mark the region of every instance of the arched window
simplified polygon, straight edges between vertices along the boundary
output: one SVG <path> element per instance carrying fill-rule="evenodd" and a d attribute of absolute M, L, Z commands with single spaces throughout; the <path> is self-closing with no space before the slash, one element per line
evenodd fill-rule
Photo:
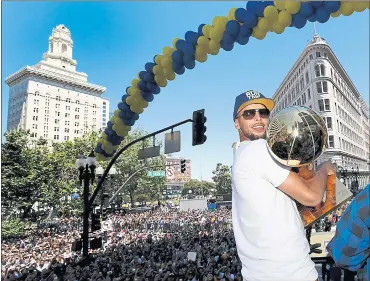
<path fill-rule="evenodd" d="M 62 52 L 63 54 L 67 52 L 67 46 L 68 45 L 64 44 L 62 46 Z"/>
<path fill-rule="evenodd" d="M 323 64 L 318 64 L 316 65 L 315 66 L 315 73 L 316 77 L 318 77 L 325 76 L 326 72 L 325 65 Z"/>

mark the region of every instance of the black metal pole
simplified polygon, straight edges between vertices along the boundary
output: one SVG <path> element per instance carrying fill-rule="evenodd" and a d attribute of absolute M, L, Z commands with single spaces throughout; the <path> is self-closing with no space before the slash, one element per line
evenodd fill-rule
<path fill-rule="evenodd" d="M 111 168 L 119 156 L 126 150 L 133 145 L 147 138 L 153 137 L 154 136 L 158 134 L 172 129 L 176 127 L 184 124 L 189 122 L 193 122 L 193 120 L 191 119 L 187 119 L 185 120 L 180 122 L 172 125 L 139 138 L 126 145 L 123 147 L 118 151 L 116 153 L 111 160 L 98 183 L 98 184 L 91 197 L 89 201 L 89 205 L 91 206 L 95 199 Z"/>
<path fill-rule="evenodd" d="M 88 242 L 88 238 L 89 232 L 88 234 L 89 226 L 89 189 L 90 177 L 88 167 L 86 164 L 86 168 L 83 176 L 84 184 L 84 188 L 83 192 L 84 198 L 84 203 L 83 224 L 83 233 L 82 237 L 83 241 L 83 258 L 86 259 L 88 258 L 88 248 L 89 244 Z"/>

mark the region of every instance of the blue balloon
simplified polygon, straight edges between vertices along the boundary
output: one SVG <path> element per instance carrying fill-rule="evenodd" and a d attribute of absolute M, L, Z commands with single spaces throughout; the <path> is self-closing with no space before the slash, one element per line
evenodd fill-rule
<path fill-rule="evenodd" d="M 195 64 L 196 66 L 195 60 L 193 60 L 185 62 L 185 66 L 187 69 L 191 69 L 195 68 Z"/>
<path fill-rule="evenodd" d="M 241 26 L 240 31 L 238 37 L 250 37 L 252 35 L 253 29 L 248 27 L 245 23 L 244 25 Z"/>
<path fill-rule="evenodd" d="M 185 40 L 189 43 L 193 45 L 197 45 L 197 41 L 200 36 L 198 33 L 191 31 L 187 31 L 189 32 L 186 32 L 185 36 Z"/>
<path fill-rule="evenodd" d="M 157 94 L 161 93 L 159 92 L 161 91 L 159 86 L 154 82 L 155 83 L 148 83 L 147 86 L 150 92 L 156 95 Z"/>
<path fill-rule="evenodd" d="M 111 137 L 110 135 L 110 139 L 109 139 L 113 146 L 114 145 L 120 145 L 123 139 L 123 138 L 117 135 L 116 135 L 115 131 L 114 133 Z"/>
<path fill-rule="evenodd" d="M 172 53 L 171 57 L 172 55 L 172 57 L 173 62 L 180 63 L 178 64 L 183 64 L 184 60 L 183 59 L 183 53 L 181 51 L 177 50 L 176 50 Z"/>
<path fill-rule="evenodd" d="M 128 114 L 126 110 L 124 111 L 120 111 L 119 114 L 119 118 L 123 120 L 124 119 L 126 119 Z"/>
<path fill-rule="evenodd" d="M 258 17 L 251 12 L 249 12 L 247 11 L 246 17 L 244 19 L 244 25 L 242 25 L 250 28 L 255 28 L 253 27 L 257 26 L 258 21 Z"/>
<path fill-rule="evenodd" d="M 182 49 L 184 53 L 185 54 L 183 55 L 188 57 L 195 54 L 195 47 L 189 43 L 187 41 L 185 45 L 184 43 L 183 49 Z"/>
<path fill-rule="evenodd" d="M 108 121 L 107 123 L 107 127 L 110 128 L 112 128 L 113 124 L 111 121 Z"/>
<path fill-rule="evenodd" d="M 124 118 L 123 123 L 128 126 L 133 126 L 135 124 L 135 120 L 129 119 L 125 119 Z"/>
<path fill-rule="evenodd" d="M 148 102 L 152 102 L 154 99 L 154 95 L 150 92 L 141 92 L 141 95 L 144 100 Z"/>
<path fill-rule="evenodd" d="M 183 65 L 183 67 L 175 69 L 174 70 L 175 73 L 181 75 L 185 72 L 185 68 Z"/>
<path fill-rule="evenodd" d="M 261 17 L 264 15 L 263 13 L 266 6 L 263 2 L 257 1 L 248 1 L 246 5 L 247 12 L 251 12 L 256 15 L 256 16 Z"/>
<path fill-rule="evenodd" d="M 316 10 L 316 18 L 318 22 L 323 23 L 327 22 L 328 21 L 330 17 L 330 13 L 325 10 L 326 9 L 321 8 L 321 9 Z"/>
<path fill-rule="evenodd" d="M 117 150 L 113 150 L 113 153 L 109 154 L 102 149 L 102 153 L 100 154 L 102 154 L 106 157 L 110 158 L 113 157 L 113 156 L 116 151 Z"/>
<path fill-rule="evenodd" d="M 145 64 L 145 68 L 147 72 L 152 73 L 153 69 L 153 67 L 157 64 L 150 62 L 149 62 Z"/>
<path fill-rule="evenodd" d="M 188 63 L 195 60 L 195 55 L 193 54 L 187 55 L 189 54 L 184 54 L 184 64 Z"/>
<path fill-rule="evenodd" d="M 292 19 L 292 23 L 296 28 L 300 29 L 304 27 L 306 25 L 307 19 L 303 16 L 299 14 L 294 14 L 296 15 L 293 15 Z"/>
<path fill-rule="evenodd" d="M 202 29 L 206 24 L 201 24 L 202 25 L 199 25 L 198 29 L 198 33 L 201 37 L 202 36 L 204 35 Z"/>
<path fill-rule="evenodd" d="M 245 19 L 247 16 L 247 11 L 243 8 L 237 8 L 235 11 L 235 17 L 238 22 L 244 23 Z"/>
<path fill-rule="evenodd" d="M 236 41 L 238 43 L 241 45 L 245 45 L 249 42 L 249 38 L 251 37 L 238 37 Z"/>
<path fill-rule="evenodd" d="M 153 82 L 154 80 L 154 74 L 150 73 L 146 73 L 143 80 L 147 82 Z"/>
<path fill-rule="evenodd" d="M 122 96 L 121 99 L 124 104 L 126 100 L 129 95 L 126 94 Z"/>
<path fill-rule="evenodd" d="M 139 118 L 139 114 L 135 113 L 134 114 L 131 118 L 133 120 L 138 120 Z"/>
<path fill-rule="evenodd" d="M 311 22 L 316 22 L 317 20 L 316 14 L 314 14 L 307 20 Z"/>
<path fill-rule="evenodd" d="M 175 45 L 177 50 L 183 50 L 184 46 L 186 45 L 186 41 L 182 39 L 179 39 L 176 43 Z"/>
<path fill-rule="evenodd" d="M 300 14 L 306 18 L 307 19 L 311 17 L 314 13 L 315 11 L 311 3 L 312 2 L 305 2 L 301 3 L 301 6 L 299 14 Z"/>
<path fill-rule="evenodd" d="M 128 94 L 128 90 L 130 87 L 131 86 L 127 87 L 125 92 Z"/>
<path fill-rule="evenodd" d="M 313 7 L 318 8 L 324 3 L 322 2 L 326 2 L 324 1 L 313 1 L 311 2 Z"/>
<path fill-rule="evenodd" d="M 129 109 L 129 105 L 127 105 L 124 101 L 123 103 L 119 103 L 118 106 L 118 107 L 121 111 L 125 111 L 125 110 Z"/>
<path fill-rule="evenodd" d="M 229 43 L 229 44 L 222 41 L 221 42 L 221 47 L 226 51 L 231 51 L 233 49 L 234 45 L 234 43 Z"/>
<path fill-rule="evenodd" d="M 233 44 L 235 42 L 236 38 L 228 33 L 229 32 L 225 32 L 223 36 L 223 37 L 222 41 L 226 44 Z"/>
<path fill-rule="evenodd" d="M 139 78 L 142 80 L 144 80 L 145 74 L 148 72 L 144 71 L 140 71 L 139 74 Z"/>
<path fill-rule="evenodd" d="M 113 130 L 111 128 L 107 128 L 103 131 L 105 132 L 107 136 L 111 136 L 113 134 Z"/>
<path fill-rule="evenodd" d="M 240 23 L 239 25 L 238 21 L 234 20 L 231 20 L 227 22 L 226 26 L 226 30 L 229 34 L 234 36 L 237 37 L 239 33 L 240 29 Z"/>
<path fill-rule="evenodd" d="M 96 146 L 94 151 L 97 153 L 101 153 L 102 154 L 103 153 L 102 144 L 100 143 L 98 143 L 97 146 Z"/>
<path fill-rule="evenodd" d="M 338 11 L 340 7 L 341 4 L 340 1 L 324 1 L 323 6 L 324 9 L 329 13 L 334 13 Z"/>
<path fill-rule="evenodd" d="M 141 80 L 141 81 L 138 82 L 138 88 L 142 91 L 148 91 L 146 84 L 146 82 Z"/>

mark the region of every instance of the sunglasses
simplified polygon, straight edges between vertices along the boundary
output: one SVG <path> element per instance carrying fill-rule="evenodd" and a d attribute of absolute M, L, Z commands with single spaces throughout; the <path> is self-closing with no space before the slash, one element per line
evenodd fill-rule
<path fill-rule="evenodd" d="M 243 116 L 244 119 L 249 120 L 253 119 L 258 111 L 261 118 L 268 118 L 270 114 L 270 111 L 267 109 L 248 109 L 250 110 L 246 110 L 239 116 Z"/>

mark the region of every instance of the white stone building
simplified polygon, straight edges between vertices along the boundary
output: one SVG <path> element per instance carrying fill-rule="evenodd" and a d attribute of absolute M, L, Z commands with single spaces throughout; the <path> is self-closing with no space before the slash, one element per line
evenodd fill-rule
<path fill-rule="evenodd" d="M 63 25 L 59 25 L 52 30 L 52 34 L 49 38 L 49 49 L 43 56 L 43 60 L 33 66 L 27 66 L 8 77 L 5 81 L 10 86 L 10 94 L 8 108 L 8 116 L 7 131 L 19 128 L 29 129 L 34 140 L 43 138 L 51 142 L 61 142 L 67 140 L 72 140 L 76 137 L 80 137 L 85 133 L 92 130 L 99 130 L 105 127 L 109 116 L 109 101 L 101 96 L 107 88 L 89 83 L 87 74 L 76 71 L 77 61 L 72 58 L 73 44 L 70 31 Z"/>
<path fill-rule="evenodd" d="M 363 187 L 370 182 L 370 154 L 369 150 L 370 144 L 369 107 L 365 102 L 341 64 L 331 48 L 323 38 L 316 34 L 305 48 L 273 96 L 276 106 L 272 113 L 272 117 L 277 112 L 291 105 L 301 105 L 311 108 L 320 114 L 326 123 L 328 130 L 328 148 L 317 162 L 330 160 L 347 170 L 347 186 L 351 186 L 357 175 L 359 186 Z M 358 166 L 358 177 L 356 172 Z"/>

